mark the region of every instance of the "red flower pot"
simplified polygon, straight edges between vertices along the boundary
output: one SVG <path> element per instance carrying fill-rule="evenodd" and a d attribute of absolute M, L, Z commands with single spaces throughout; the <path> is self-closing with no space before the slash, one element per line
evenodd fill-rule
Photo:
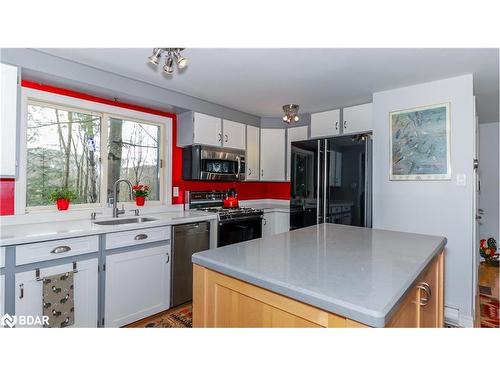
<path fill-rule="evenodd" d="M 135 198 L 136 201 L 136 205 L 139 206 L 144 206 L 145 202 L 145 197 L 143 196 L 139 196 Z"/>
<path fill-rule="evenodd" d="M 59 210 L 68 210 L 70 202 L 69 200 L 65 199 L 57 199 L 56 203 L 58 211 Z"/>

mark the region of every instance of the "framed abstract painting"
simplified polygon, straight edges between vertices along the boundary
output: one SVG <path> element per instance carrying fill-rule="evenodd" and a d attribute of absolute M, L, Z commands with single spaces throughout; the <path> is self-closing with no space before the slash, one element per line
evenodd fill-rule
<path fill-rule="evenodd" d="M 390 113 L 390 180 L 451 180 L 450 145 L 450 103 L 434 105 L 404 110 Z"/>

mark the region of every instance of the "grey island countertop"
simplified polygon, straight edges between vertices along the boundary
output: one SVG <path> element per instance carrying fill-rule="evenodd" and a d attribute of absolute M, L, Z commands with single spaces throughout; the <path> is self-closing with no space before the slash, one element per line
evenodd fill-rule
<path fill-rule="evenodd" d="M 446 245 L 446 238 L 442 237 L 348 226 L 335 224 L 321 224 L 305 228 L 197 253 L 193 255 L 193 263 L 261 287 L 319 308 L 374 327 L 383 327 L 388 322 L 407 291 L 433 258 Z"/>

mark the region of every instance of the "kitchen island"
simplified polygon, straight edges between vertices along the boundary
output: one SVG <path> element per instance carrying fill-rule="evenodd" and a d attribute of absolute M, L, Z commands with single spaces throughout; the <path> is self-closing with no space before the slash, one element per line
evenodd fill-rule
<path fill-rule="evenodd" d="M 441 237 L 331 224 L 322 224 L 193 254 L 194 271 L 193 318 L 193 327 L 443 327 L 444 300 L 443 275 L 445 238 Z"/>

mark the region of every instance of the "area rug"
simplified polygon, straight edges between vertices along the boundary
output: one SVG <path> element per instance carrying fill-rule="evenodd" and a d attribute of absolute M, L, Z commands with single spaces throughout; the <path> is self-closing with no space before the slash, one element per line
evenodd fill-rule
<path fill-rule="evenodd" d="M 500 328 L 500 317 L 499 300 L 480 294 L 480 328 Z"/>
<path fill-rule="evenodd" d="M 127 327 L 132 328 L 192 328 L 192 306 L 191 304 L 185 305 L 171 309 L 162 313 L 160 313 L 132 324 Z"/>

